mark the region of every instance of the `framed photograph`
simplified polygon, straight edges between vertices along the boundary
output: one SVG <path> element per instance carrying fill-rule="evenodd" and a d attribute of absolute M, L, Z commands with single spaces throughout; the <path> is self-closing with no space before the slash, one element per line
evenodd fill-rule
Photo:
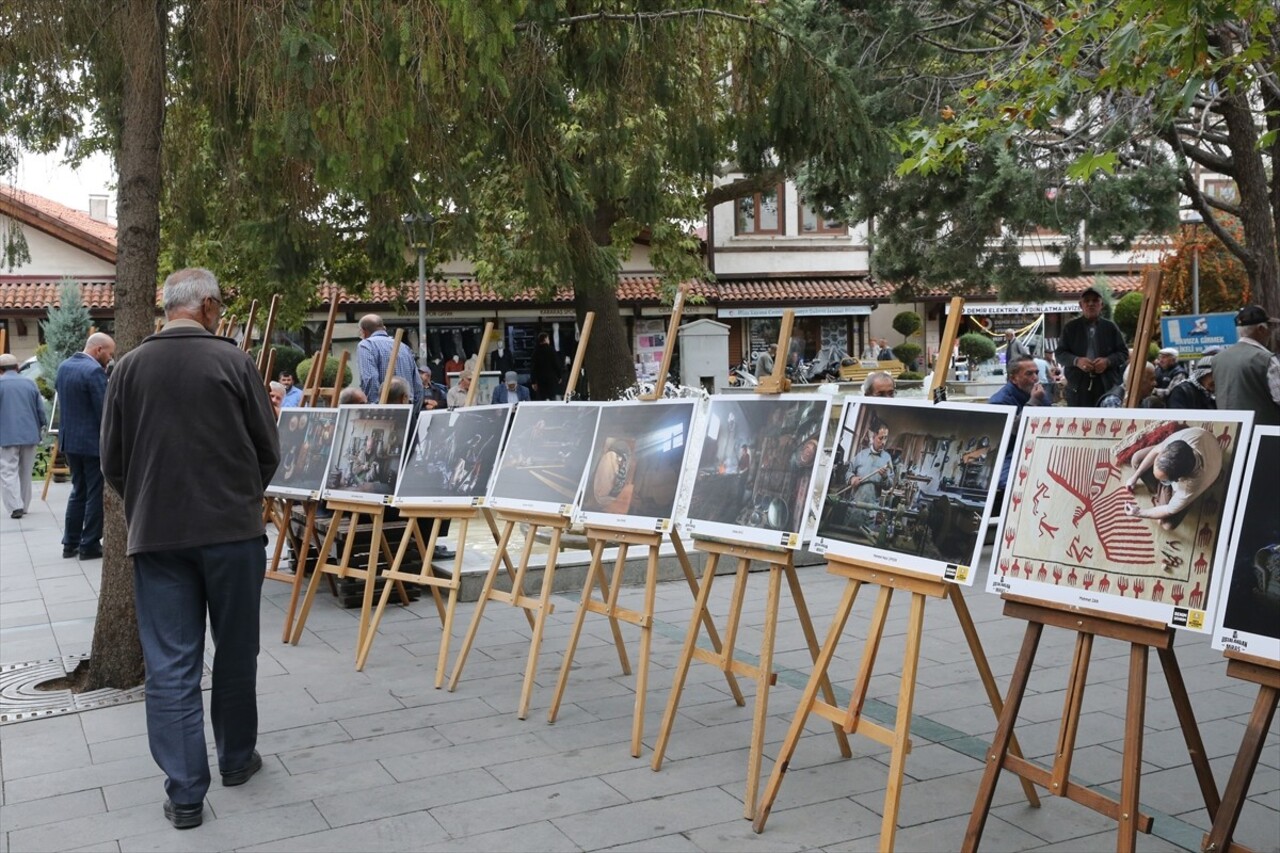
<path fill-rule="evenodd" d="M 779 396 L 713 395 L 701 434 L 695 436 L 689 467 L 695 472 L 687 510 L 680 524 L 690 535 L 792 549 L 799 549 L 813 492 L 814 476 L 823 449 L 831 398 L 827 395 L 788 394 Z"/>
<path fill-rule="evenodd" d="M 845 404 L 837 434 L 811 550 L 924 573 L 965 584 L 972 584 L 994 501 L 1015 409 L 1009 407 L 952 403 L 935 405 L 924 400 L 875 399 L 873 403 L 854 397 Z"/>
<path fill-rule="evenodd" d="M 691 444 L 690 430 L 697 402 L 694 398 L 668 400 L 602 403 L 576 520 L 581 523 L 649 531 L 668 531 L 671 526 L 682 473 Z"/>
<path fill-rule="evenodd" d="M 448 506 L 464 508 L 483 505 L 493 477 L 511 413 L 511 406 L 501 405 L 469 407 L 450 411 L 438 410 L 422 412 L 402 469 L 392 504 L 396 506 Z"/>
<path fill-rule="evenodd" d="M 1234 527 L 1238 535 L 1232 538 L 1221 582 L 1212 641 L 1213 648 L 1234 650 L 1275 661 L 1280 660 L 1280 514 L 1275 510 L 1273 485 L 1269 480 L 1280 468 L 1280 426 L 1259 426 L 1253 432 L 1240 502 Z"/>
<path fill-rule="evenodd" d="M 281 461 L 273 478 L 266 490 L 267 496 L 316 500 L 322 491 L 326 467 L 333 448 L 339 409 L 335 408 L 288 407 L 282 409 L 278 424 Z"/>
<path fill-rule="evenodd" d="M 1146 619 L 1201 633 L 1211 631 L 1217 572 L 1224 562 L 1252 418 L 1249 412 L 1158 409 L 1097 409 L 1053 408 L 1024 412 L 1006 488 L 1004 512 L 986 589 L 1074 605 L 1114 615 Z"/>
<path fill-rule="evenodd" d="M 393 494 L 404 454 L 412 410 L 411 405 L 385 405 L 369 404 L 339 406 L 335 443 L 326 469 L 322 497 L 327 500 L 334 499 L 368 503 L 389 504 Z"/>
<path fill-rule="evenodd" d="M 516 408 L 509 434 L 488 499 L 489 504 L 496 509 L 508 509 L 555 515 L 572 515 L 574 499 L 579 495 L 600 410 L 599 403 L 522 402 Z"/>

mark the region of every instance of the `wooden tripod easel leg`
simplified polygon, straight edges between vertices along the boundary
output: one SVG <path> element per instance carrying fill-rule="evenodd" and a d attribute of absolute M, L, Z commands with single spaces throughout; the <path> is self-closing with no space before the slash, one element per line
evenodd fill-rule
<path fill-rule="evenodd" d="M 315 534 L 315 523 L 318 504 L 313 501 L 308 503 L 305 513 L 304 528 L 302 535 L 295 545 L 295 568 L 288 606 L 285 616 L 282 637 L 282 642 L 289 642 L 291 632 L 296 615 L 299 596 L 306 574 L 308 560 L 312 539 Z M 317 554 L 317 564 L 321 560 Z"/>
<path fill-rule="evenodd" d="M 719 552 L 713 552 L 708 555 L 705 569 L 678 663 L 668 701 L 660 727 L 651 766 L 654 771 L 660 771 L 681 696 L 692 660 L 700 626 L 704 618 L 719 558 Z M 728 648 L 731 657 L 731 641 Z M 743 701 L 739 697 L 739 706 Z"/>
<path fill-rule="evenodd" d="M 518 718 L 522 720 L 526 718 L 532 694 L 542 638 L 548 616 L 551 610 L 550 599 L 553 587 L 554 577 L 563 529 L 558 526 L 553 528 L 538 607 L 528 657 L 518 713 Z M 515 598 L 512 603 L 517 603 L 521 591 L 517 589 L 512 591 Z M 528 539 L 533 539 L 532 530 Z"/>
<path fill-rule="evenodd" d="M 446 604 L 440 648 L 438 655 L 434 685 L 435 689 L 440 689 L 444 680 L 455 612 L 460 592 L 463 557 L 463 548 L 459 547 L 455 553 L 451 584 Z M 460 522 L 460 528 L 457 542 L 465 544 L 469 519 L 463 518 Z"/>
<path fill-rule="evenodd" d="M 515 526 L 515 521 L 507 520 L 499 540 L 497 552 L 492 561 L 480 594 L 476 602 L 476 607 L 454 666 L 453 672 L 447 688 L 450 693 L 456 689 L 459 678 L 476 636 L 487 603 L 493 590 L 498 571 L 503 564 L 510 538 Z"/>
<path fill-rule="evenodd" d="M 357 672 L 363 670 L 393 589 L 393 584 L 388 580 L 384 585 L 364 639 L 360 645 L 356 663 Z M 416 542 L 425 562 L 428 552 L 427 545 L 423 543 L 418 518 L 409 517 L 400 544 L 390 564 L 389 573 L 399 572 L 411 542 Z M 443 611 L 441 617 L 443 622 Z"/>
<path fill-rule="evenodd" d="M 669 536 L 676 551 L 680 567 L 695 601 L 699 598 L 699 585 L 681 538 L 678 533 L 673 530 Z M 722 653 L 722 642 L 717 628 L 708 610 L 704 607 L 701 611 L 695 611 L 701 620 L 706 631 L 713 650 L 718 654 Z M 736 674 L 727 669 L 724 673 L 728 686 L 737 706 L 741 707 L 745 705 L 745 699 L 738 684 Z"/>
<path fill-rule="evenodd" d="M 903 783 L 906 755 L 910 742 L 911 713 L 913 704 L 920 647 L 923 629 L 926 598 L 922 593 L 912 593 L 907 633 L 907 641 L 900 681 L 900 690 L 881 829 L 879 850 L 886 853 L 893 850 L 899 804 Z"/>
<path fill-rule="evenodd" d="M 757 833 L 762 832 L 809 716 L 814 707 L 816 698 L 822 683 L 822 677 L 828 670 L 862 583 L 858 580 L 849 579 L 836 609 L 830 629 L 816 661 L 789 730 L 778 753 L 772 772 L 757 809 L 752 829 Z"/>
<path fill-rule="evenodd" d="M 343 512 L 338 509 L 332 517 L 317 559 L 308 588 L 290 640 L 291 645 L 297 645 L 305 626 L 321 577 L 324 573 L 323 568 L 328 555 L 335 541 Z M 348 535 L 348 545 L 353 538 Z"/>
<path fill-rule="evenodd" d="M 989 702 L 998 721 L 1003 711 L 1003 702 L 963 594 L 962 587 L 952 584 L 948 588 L 948 597 L 952 603 L 973 658 Z M 1040 807 L 1040 800 L 1033 783 L 1026 779 L 1019 777 L 1024 794 L 1031 807 Z M 1015 734 L 1010 740 L 1010 753 L 1019 758 L 1024 757 Z"/>
<path fill-rule="evenodd" d="M 1134 642 L 1131 646 L 1125 732 L 1125 744 L 1123 753 L 1119 823 L 1115 848 L 1121 853 L 1135 850 L 1138 827 L 1142 745 L 1143 740 L 1149 647 Z"/>
<path fill-rule="evenodd" d="M 358 630 L 356 647 L 357 651 L 356 660 L 360 660 L 360 651 L 364 646 L 369 627 L 375 583 L 378 573 L 378 563 L 383 545 L 383 528 L 384 512 L 380 506 L 375 512 L 370 513 L 373 519 L 373 528 L 370 541 L 367 567 L 365 573 L 364 588 Z M 401 586 L 401 595 L 407 602 L 407 596 Z M 391 582 L 387 580 L 386 585 L 391 586 Z"/>
<path fill-rule="evenodd" d="M 591 599 L 593 587 L 599 578 L 600 584 L 604 583 L 601 573 L 601 558 L 605 543 L 603 539 L 596 539 L 593 544 L 591 558 L 585 578 L 580 604 L 575 616 L 564 655 L 561 670 L 548 712 L 548 723 L 555 723 L 567 684 L 577 646 Z"/>
<path fill-rule="evenodd" d="M 514 581 L 517 575 L 517 571 L 510 558 L 506 548 L 510 537 L 509 528 L 500 534 L 493 516 L 490 510 L 486 508 L 481 510 L 481 514 L 485 519 L 497 548 L 496 558 L 500 560 L 505 567 L 508 576 Z M 526 610 L 524 614 L 531 628 L 533 628 L 534 622 L 533 614 Z M 532 537 L 533 531 L 528 534 Z M 452 691 L 453 687 L 448 688 Z"/>
<path fill-rule="evenodd" d="M 659 553 L 659 548 L 655 545 L 649 548 L 643 611 L 643 623 L 641 627 L 639 666 L 636 678 L 636 695 L 633 713 L 631 755 L 637 758 L 641 755 L 642 747 L 652 635 Z M 621 577 L 617 576 L 614 581 L 613 602 L 616 607 L 617 591 L 621 584 Z"/>
<path fill-rule="evenodd" d="M 816 665 L 820 649 L 800 583 L 794 565 L 789 563 L 786 567 L 786 576 L 799 621 L 813 660 Z M 833 727 L 841 756 L 845 758 L 853 757 L 847 734 L 841 726 L 833 722 Z M 822 671 L 821 687 L 824 697 L 829 704 L 836 705 L 836 700 L 834 690 L 831 683 L 829 673 Z"/>
<path fill-rule="evenodd" d="M 1223 853 L 1233 848 L 1232 839 L 1248 790 L 1266 741 L 1267 734 L 1276 710 L 1280 689 L 1267 684 L 1260 684 L 1259 689 L 1241 746 L 1238 752 L 1210 833 L 1202 849 L 1208 853 Z"/>
<path fill-rule="evenodd" d="M 996 785 L 1012 740 L 1013 731 L 1044 627 L 1042 623 L 1028 622 L 1019 656 L 1013 671 L 1005 705 L 990 748 L 987 753 L 987 762 L 961 848 L 964 853 L 973 853 L 977 850 L 994 796 Z"/>
<path fill-rule="evenodd" d="M 746 820 L 753 819 L 759 789 L 770 684 L 772 676 L 772 660 L 776 637 L 777 618 L 783 571 L 782 565 L 775 564 L 770 567 L 769 584 L 756 683 L 751 744 L 748 757 L 748 768 L 743 815 Z M 740 560 L 739 583 L 735 588 L 735 614 L 741 610 L 742 595 L 738 590 L 739 585 L 745 594 L 746 560 Z M 733 631 L 736 636 L 736 624 Z"/>

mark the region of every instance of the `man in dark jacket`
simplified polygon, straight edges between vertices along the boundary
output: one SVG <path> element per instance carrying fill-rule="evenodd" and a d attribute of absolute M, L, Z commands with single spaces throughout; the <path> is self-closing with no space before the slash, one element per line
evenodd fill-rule
<path fill-rule="evenodd" d="M 60 410 L 59 447 L 66 457 L 72 480 L 72 489 L 66 508 L 62 541 L 64 558 L 96 559 L 102 556 L 100 540 L 102 532 L 102 475 L 100 462 L 99 441 L 107 380 L 106 367 L 114 355 L 115 341 L 105 333 L 93 333 L 88 339 L 82 352 L 74 354 L 58 367 L 55 383 Z"/>
<path fill-rule="evenodd" d="M 1017 358 L 1006 366 L 1007 383 L 989 398 L 988 403 L 1015 407 L 1015 435 L 1017 419 L 1021 417 L 1024 406 L 1040 406 L 1047 405 L 1047 394 L 1039 379 L 1039 369 L 1032 357 Z M 1001 491 L 1005 488 L 1011 466 L 1012 456 L 1015 451 L 1014 442 L 1012 438 L 1002 464 L 998 486 Z"/>
<path fill-rule="evenodd" d="M 200 825 L 203 800 L 210 783 L 200 685 L 207 613 L 216 648 L 212 677 L 211 717 L 223 787 L 244 784 L 262 765 L 257 742 L 256 661 L 259 650 L 259 608 L 266 559 L 262 499 L 279 461 L 278 433 L 265 387 L 251 358 L 230 340 L 212 335 L 224 310 L 219 285 L 207 269 L 183 269 L 168 277 L 162 294 L 167 324 L 118 361 L 107 390 L 101 440 L 102 468 L 107 484 L 123 497 L 128 533 L 127 554 L 133 557 L 136 608 L 146 670 L 145 701 L 150 751 L 166 777 L 165 817 L 179 830 Z"/>
<path fill-rule="evenodd" d="M 551 400 L 557 398 L 561 371 L 560 360 L 548 334 L 544 332 L 539 334 L 532 356 L 531 382 L 535 400 Z"/>
<path fill-rule="evenodd" d="M 1064 327 L 1056 353 L 1057 361 L 1064 367 L 1067 385 L 1066 395 L 1068 406 L 1093 407 L 1106 390 L 1121 382 L 1123 369 L 1128 360 L 1128 350 L 1122 333 L 1116 323 L 1101 317 L 1102 299 L 1100 292 L 1091 287 L 1083 292 L 1080 299 L 1081 315 L 1067 322 Z"/>
<path fill-rule="evenodd" d="M 491 397 L 491 404 L 501 404 L 516 403 L 530 400 L 530 391 L 524 386 L 519 384 L 517 374 L 513 371 L 508 371 L 504 377 L 504 383 L 495 387 Z"/>

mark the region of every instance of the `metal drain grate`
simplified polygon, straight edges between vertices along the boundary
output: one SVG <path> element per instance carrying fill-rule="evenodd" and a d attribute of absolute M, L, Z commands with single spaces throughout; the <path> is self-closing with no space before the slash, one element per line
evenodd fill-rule
<path fill-rule="evenodd" d="M 73 713 L 143 700 L 144 690 L 141 686 L 127 690 L 106 689 L 76 694 L 69 690 L 37 690 L 36 685 L 65 676 L 89 655 L 76 655 L 0 666 L 0 725 L 38 719 L 59 714 Z"/>

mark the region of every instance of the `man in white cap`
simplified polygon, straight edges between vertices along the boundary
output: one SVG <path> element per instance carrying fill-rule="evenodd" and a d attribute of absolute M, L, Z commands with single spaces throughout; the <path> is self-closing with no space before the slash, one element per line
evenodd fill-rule
<path fill-rule="evenodd" d="M 504 384 L 500 385 L 495 388 L 491 398 L 491 404 L 503 404 L 523 402 L 531 399 L 529 389 L 518 383 L 518 377 L 515 371 L 507 371 L 504 377 Z"/>
<path fill-rule="evenodd" d="M 16 357 L 11 354 L 2 354 L 0 358 L 0 497 L 11 518 L 20 519 L 25 515 L 31 500 L 31 478 L 36 449 L 43 435 L 46 419 L 40 392 L 34 382 L 20 375 Z"/>
<path fill-rule="evenodd" d="M 1178 350 L 1174 347 L 1166 347 L 1159 350 L 1155 367 L 1155 382 L 1154 395 L 1159 398 L 1166 398 L 1170 390 L 1175 386 L 1188 378 L 1188 367 L 1178 360 Z"/>

